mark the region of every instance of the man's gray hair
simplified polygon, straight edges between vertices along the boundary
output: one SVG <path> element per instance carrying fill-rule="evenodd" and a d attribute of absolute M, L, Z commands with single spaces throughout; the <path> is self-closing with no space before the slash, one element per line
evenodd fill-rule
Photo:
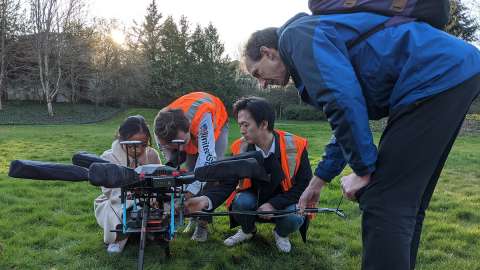
<path fill-rule="evenodd" d="M 254 61 L 259 61 L 262 56 L 260 49 L 263 46 L 277 50 L 278 50 L 278 42 L 277 27 L 270 27 L 262 30 L 258 30 L 251 35 L 245 46 L 244 52 L 244 56 L 249 56 L 247 57 Z"/>

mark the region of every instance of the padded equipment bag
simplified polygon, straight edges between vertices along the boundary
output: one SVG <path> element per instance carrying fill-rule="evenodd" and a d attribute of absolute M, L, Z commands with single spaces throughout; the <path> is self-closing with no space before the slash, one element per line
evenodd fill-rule
<path fill-rule="evenodd" d="M 11 162 L 10 169 L 8 175 L 15 178 L 21 178 L 39 180 L 58 180 L 74 182 L 88 181 L 88 171 L 80 166 L 66 164 L 45 162 L 25 160 L 14 160 Z"/>
<path fill-rule="evenodd" d="M 93 163 L 110 163 L 110 162 L 96 155 L 83 151 L 79 151 L 72 156 L 72 161 L 73 165 L 76 165 L 88 169 L 91 165 Z"/>

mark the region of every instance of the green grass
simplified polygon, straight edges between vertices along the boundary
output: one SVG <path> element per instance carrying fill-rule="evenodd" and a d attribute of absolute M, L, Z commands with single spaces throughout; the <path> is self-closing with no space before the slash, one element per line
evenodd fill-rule
<path fill-rule="evenodd" d="M 4 245 L 0 250 L 0 269 L 135 269 L 138 263 L 130 259 L 138 257 L 138 244 L 129 244 L 124 252 L 117 254 L 108 254 L 103 239 L 103 231 L 97 224 L 93 210 L 93 200 L 102 193 L 100 188 L 84 183 L 16 179 L 6 176 L 12 159 L 27 159 L 71 164 L 71 156 L 78 151 L 86 151 L 99 155 L 109 148 L 119 125 L 126 116 L 142 114 L 151 125 L 158 110 L 130 109 L 115 119 L 99 124 L 76 125 L 14 126 L 0 126 L 0 242 Z M 224 239 L 235 233 L 237 229 L 229 230 L 228 217 L 217 217 L 210 230 L 208 241 L 202 244 L 190 241 L 191 234 L 179 233 L 176 241 L 170 244 L 173 259 L 166 259 L 163 250 L 155 244 L 148 243 L 145 256 L 145 269 L 360 269 L 362 253 L 361 232 L 361 212 L 356 203 L 343 200 L 341 207 L 346 213 L 345 219 L 332 214 L 318 214 L 311 224 L 308 234 L 308 242 L 304 245 L 298 232 L 291 235 L 292 251 L 287 254 L 280 254 L 276 249 L 271 232 L 273 224 L 263 224 L 259 226 L 260 233 L 253 240 L 232 248 L 227 248 L 223 243 Z M 458 138 L 447 162 L 427 213 L 418 256 L 417 269 L 480 269 L 480 138 Z M 323 153 L 324 144 L 331 138 L 330 126 L 325 122 L 277 121 L 277 128 L 309 139 L 309 154 L 313 169 Z M 337 178 L 325 187 L 318 207 L 336 207 L 341 197 L 341 188 Z M 230 124 L 229 144 L 240 137 L 237 122 L 232 118 Z M 374 138 L 377 143 L 381 133 L 374 133 Z M 347 168 L 341 175 L 348 175 L 352 171 Z"/>

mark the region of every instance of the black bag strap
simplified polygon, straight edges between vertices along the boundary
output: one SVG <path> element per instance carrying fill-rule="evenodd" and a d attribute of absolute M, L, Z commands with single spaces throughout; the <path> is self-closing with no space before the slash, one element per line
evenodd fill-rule
<path fill-rule="evenodd" d="M 360 37 L 347 47 L 348 52 L 350 50 L 368 38 L 378 32 L 386 28 L 384 23 L 381 24 L 375 27 L 366 33 L 360 36 Z"/>

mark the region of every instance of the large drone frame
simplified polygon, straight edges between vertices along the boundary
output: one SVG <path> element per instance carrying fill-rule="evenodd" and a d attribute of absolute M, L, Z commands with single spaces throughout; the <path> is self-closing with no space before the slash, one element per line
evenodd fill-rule
<path fill-rule="evenodd" d="M 169 161 L 170 166 L 153 165 L 137 166 L 136 147 L 142 143 L 139 141 L 125 141 L 120 144 L 127 146 L 133 146 L 134 152 L 135 169 L 125 167 L 111 163 L 95 155 L 82 151 L 75 154 L 72 158 L 73 165 L 25 160 L 16 160 L 12 161 L 9 172 L 10 177 L 41 180 L 59 180 L 76 182 L 81 181 L 88 181 L 95 186 L 103 186 L 109 188 L 121 188 L 121 201 L 123 205 L 123 211 L 122 230 L 112 230 L 112 232 L 135 233 L 140 233 L 138 269 L 143 269 L 144 255 L 147 233 L 152 234 L 156 243 L 164 249 L 167 258 L 171 257 L 169 243 L 175 240 L 177 232 L 175 228 L 182 225 L 183 220 L 187 217 L 220 216 L 235 215 L 269 215 L 273 218 L 284 216 L 299 212 L 298 210 L 256 211 L 200 212 L 188 213 L 188 209 L 185 208 L 182 197 L 184 185 L 190 184 L 197 180 L 201 182 L 236 181 L 241 179 L 261 177 L 265 172 L 263 168 L 263 157 L 259 152 L 254 151 L 226 158 L 195 170 L 195 173 L 188 174 L 180 169 L 181 155 L 177 152 L 177 160 Z M 335 213 L 343 218 L 342 209 L 321 208 L 307 208 L 304 212 L 315 213 Z M 126 202 L 130 199 L 135 202 L 130 214 L 131 219 L 127 220 L 128 215 Z M 170 209 L 164 209 L 164 202 L 170 202 Z M 179 147 L 186 141 L 180 140 L 175 140 Z M 158 206 L 152 207 L 153 198 L 158 202 Z M 143 204 L 141 211 L 137 204 Z M 126 157 L 129 161 L 128 152 Z"/>

